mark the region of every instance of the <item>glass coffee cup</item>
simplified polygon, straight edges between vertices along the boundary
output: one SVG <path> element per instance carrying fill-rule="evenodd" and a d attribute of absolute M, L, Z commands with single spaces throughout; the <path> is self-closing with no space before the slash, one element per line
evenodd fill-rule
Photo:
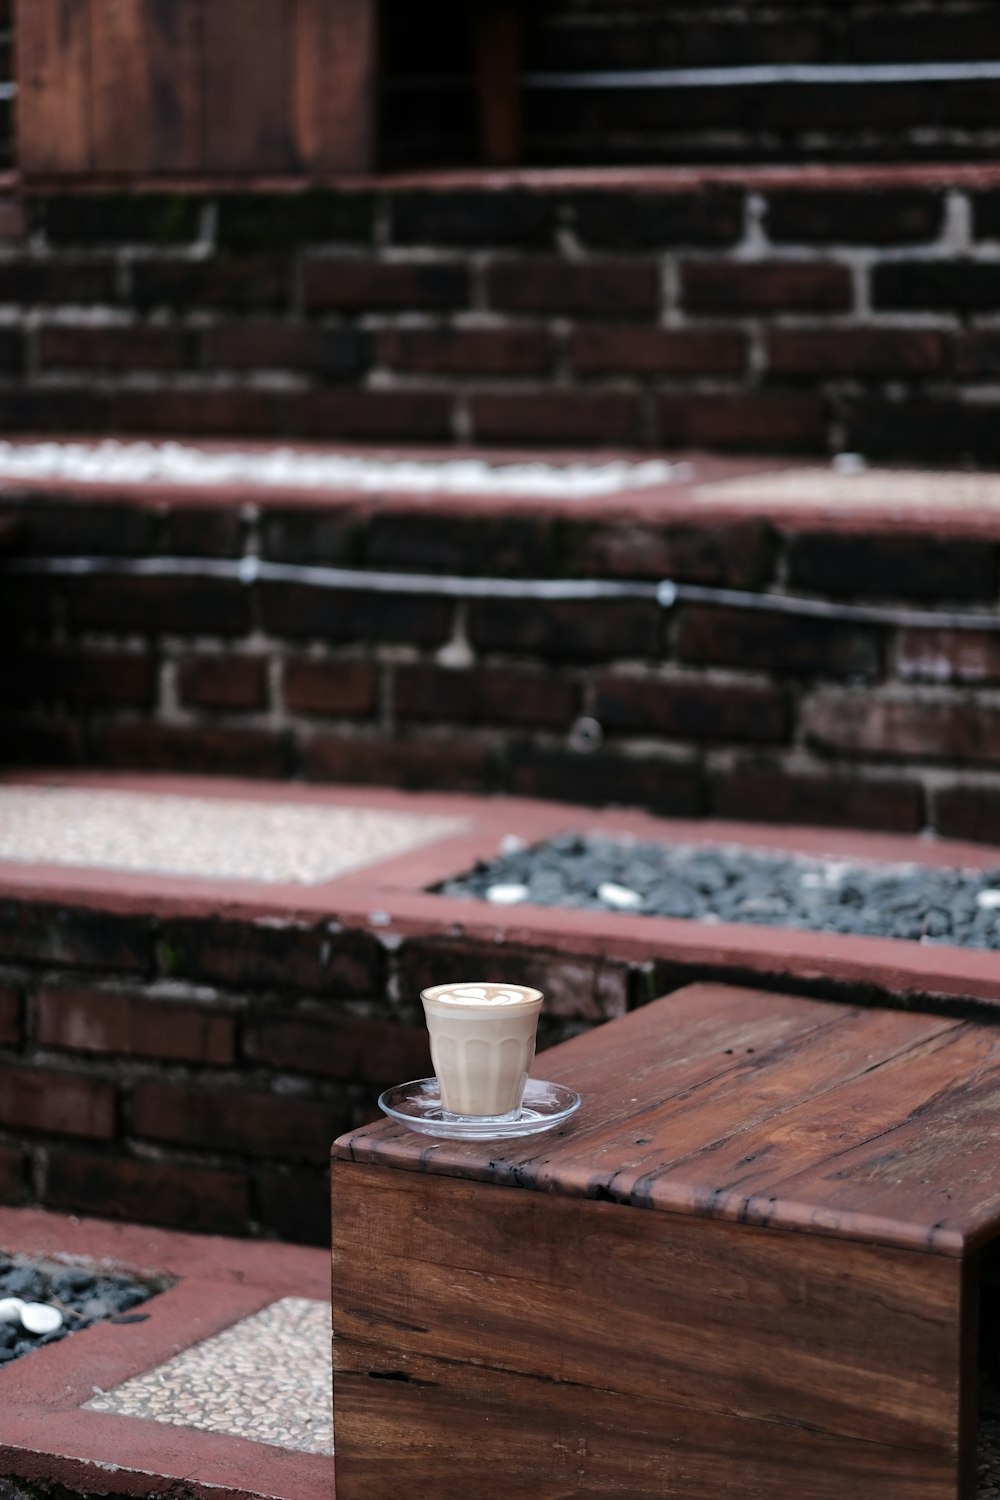
<path fill-rule="evenodd" d="M 544 998 L 541 991 L 523 985 L 473 981 L 433 986 L 421 994 L 430 1040 L 431 1054 L 444 1112 L 457 1116 L 490 1119 L 514 1119 L 520 1112 L 529 1071 L 534 1055 L 538 1016 Z"/>

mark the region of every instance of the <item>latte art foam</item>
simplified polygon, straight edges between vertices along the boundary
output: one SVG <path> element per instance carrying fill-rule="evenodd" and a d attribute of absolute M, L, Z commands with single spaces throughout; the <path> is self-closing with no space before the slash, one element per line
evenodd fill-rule
<path fill-rule="evenodd" d="M 509 987 L 487 984 L 460 984 L 452 986 L 436 986 L 432 994 L 439 1003 L 481 1006 L 514 1006 L 534 1002 L 537 998 L 537 992 L 526 988 Z"/>

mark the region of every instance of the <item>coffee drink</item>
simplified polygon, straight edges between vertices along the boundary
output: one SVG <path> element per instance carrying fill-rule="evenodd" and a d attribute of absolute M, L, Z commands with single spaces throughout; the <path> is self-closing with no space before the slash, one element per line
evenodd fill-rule
<path fill-rule="evenodd" d="M 464 1116 L 491 1117 L 515 1115 L 521 1108 L 528 1073 L 534 1055 L 537 1021 L 543 997 L 540 991 L 525 986 L 480 982 L 435 985 L 421 993 L 430 1039 L 431 1053 L 445 1111 Z"/>

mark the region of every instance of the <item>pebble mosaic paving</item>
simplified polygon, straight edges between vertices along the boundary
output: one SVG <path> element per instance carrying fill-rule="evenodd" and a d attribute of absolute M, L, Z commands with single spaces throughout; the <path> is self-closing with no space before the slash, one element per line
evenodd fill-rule
<path fill-rule="evenodd" d="M 246 1438 L 256 1442 L 311 1454 L 333 1454 L 332 1369 L 330 1304 L 318 1300 L 290 1297 L 277 1301 L 217 1335 L 187 1349 L 164 1364 L 90 1399 L 87 1409 Z"/>
<path fill-rule="evenodd" d="M 464 828 L 463 819 L 350 807 L 209 798 L 157 793 L 11 785 L 0 787 L 0 860 L 103 868 L 205 878 L 303 884 L 318 884 L 359 866 L 401 853 Z"/>

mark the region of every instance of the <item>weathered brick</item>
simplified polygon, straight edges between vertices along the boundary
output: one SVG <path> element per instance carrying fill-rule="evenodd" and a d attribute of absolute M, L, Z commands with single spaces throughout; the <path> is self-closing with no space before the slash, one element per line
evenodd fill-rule
<path fill-rule="evenodd" d="M 542 328 L 513 326 L 475 329 L 449 327 L 384 329 L 379 336 L 379 357 L 381 362 L 395 369 L 409 373 L 440 375 L 520 375 L 543 374 L 552 366 L 553 344 L 549 332 Z"/>
<path fill-rule="evenodd" d="M 185 557 L 235 557 L 241 554 L 243 546 L 243 521 L 238 507 L 215 507 L 199 503 L 192 506 L 176 505 L 162 513 L 157 550 L 161 556 L 177 555 Z"/>
<path fill-rule="evenodd" d="M 547 1013 L 602 1021 L 624 1014 L 628 1004 L 628 966 L 603 958 L 561 956 L 486 940 L 480 944 L 468 939 L 428 937 L 410 939 L 403 944 L 398 957 L 401 992 L 416 997 L 424 988 L 465 978 L 486 968 L 497 982 L 528 984 L 543 991 Z"/>
<path fill-rule="evenodd" d="M 196 199 L 173 193 L 68 193 L 45 198 L 34 206 L 36 221 L 53 244 L 115 244 L 144 242 L 161 245 L 181 244 L 195 239 L 199 233 L 200 205 Z"/>
<path fill-rule="evenodd" d="M 44 1201 L 48 1207 L 64 1211 L 182 1227 L 188 1232 L 245 1234 L 249 1228 L 250 1211 L 246 1181 L 240 1173 L 206 1167 L 116 1156 L 61 1149 L 49 1150 Z"/>
<path fill-rule="evenodd" d="M 668 579 L 739 588 L 759 588 L 768 582 L 774 571 L 775 543 L 769 523 L 754 519 L 743 522 L 700 524 L 651 523 L 622 517 L 611 522 L 565 524 L 560 534 L 563 566 L 570 575 Z"/>
<path fill-rule="evenodd" d="M 281 1170 L 263 1170 L 256 1176 L 255 1189 L 256 1207 L 254 1217 L 264 1231 L 281 1241 L 327 1247 L 330 1240 L 329 1170 L 325 1169 L 287 1169 Z"/>
<path fill-rule="evenodd" d="M 792 536 L 787 554 L 790 585 L 838 595 L 864 595 L 930 599 L 993 599 L 997 578 L 997 551 L 990 543 L 939 536 L 858 535 L 817 532 Z"/>
<path fill-rule="evenodd" d="M 931 330 L 866 327 L 846 329 L 775 329 L 768 332 L 767 359 L 769 372 L 785 376 L 917 375 L 944 371 L 948 356 L 948 344 L 943 334 Z"/>
<path fill-rule="evenodd" d="M 381 947 L 370 933 L 356 930 L 337 930 L 330 925 L 295 921 L 240 921 L 219 919 L 174 920 L 165 926 L 161 955 L 164 968 L 171 974 L 242 988 L 290 988 L 343 997 L 363 997 L 381 994 L 383 958 Z"/>
<path fill-rule="evenodd" d="M 846 266 L 827 262 L 757 262 L 737 263 L 721 260 L 686 263 L 681 269 L 683 306 L 690 311 L 708 313 L 740 313 L 794 311 L 847 311 L 851 305 L 852 295 L 850 274 Z"/>
<path fill-rule="evenodd" d="M 661 623 L 658 605 L 641 601 L 602 601 L 598 604 L 571 602 L 540 602 L 498 599 L 472 601 L 468 613 L 469 640 L 477 649 L 519 652 L 547 659 L 588 659 L 619 656 L 648 656 L 657 652 Z"/>
<path fill-rule="evenodd" d="M 464 307 L 469 301 L 469 268 L 460 262 L 382 262 L 367 258 L 306 260 L 302 268 L 303 293 L 306 307 L 311 311 L 340 310 L 450 309 Z"/>
<path fill-rule="evenodd" d="M 271 1068 L 382 1085 L 427 1075 L 431 1070 L 427 1028 L 394 1021 L 370 1020 L 349 1015 L 329 1014 L 319 1017 L 291 1017 L 283 1013 L 258 1017 L 246 1024 L 245 1049 L 248 1057 Z"/>
<path fill-rule="evenodd" d="M 8 432 L 38 432 L 62 435 L 68 432 L 102 434 L 110 430 L 112 419 L 112 397 L 110 393 L 88 389 L 43 386 L 38 388 L 11 387 L 0 391 L 0 430 Z"/>
<path fill-rule="evenodd" d="M 877 308 L 912 310 L 923 309 L 943 309 L 968 312 L 993 310 L 1000 307 L 1000 263 L 955 259 L 939 261 L 895 261 L 877 265 L 872 270 L 872 301 Z"/>
<path fill-rule="evenodd" d="M 273 369 L 305 370 L 328 378 L 345 379 L 359 374 L 370 361 L 371 339 L 364 331 L 348 327 L 326 329 L 308 323 L 254 320 L 249 322 L 222 324 L 206 330 L 204 337 L 204 359 L 209 367 L 238 370 Z"/>
<path fill-rule="evenodd" d="M 570 359 L 577 372 L 584 375 L 631 374 L 646 375 L 739 374 L 746 370 L 748 354 L 746 336 L 738 330 L 714 329 L 665 329 L 651 326 L 595 325 L 576 329 L 571 336 L 569 346 Z"/>
<path fill-rule="evenodd" d="M 739 451 L 820 451 L 826 446 L 828 413 L 825 400 L 813 394 L 770 391 L 749 391 L 745 393 L 711 395 L 663 396 L 658 403 L 661 442 L 668 446 L 701 446 Z"/>
<path fill-rule="evenodd" d="M 277 194 L 260 191 L 226 194 L 219 199 L 218 242 L 228 249 L 243 252 L 283 248 L 289 249 L 321 243 L 365 243 L 371 241 L 374 205 L 370 193 L 355 191 L 304 190 Z"/>
<path fill-rule="evenodd" d="M 131 1113 L 133 1130 L 138 1137 L 216 1152 L 234 1152 L 253 1156 L 320 1163 L 328 1158 L 331 1141 L 351 1123 L 345 1103 L 255 1092 L 212 1089 L 192 1084 L 141 1081 L 133 1088 Z"/>
<path fill-rule="evenodd" d="M 12 242 L 25 240 L 28 233 L 28 216 L 22 203 L 14 198 L 0 198 L 0 242 Z"/>
<path fill-rule="evenodd" d="M 765 225 L 770 239 L 780 242 L 839 243 L 890 245 L 930 240 L 938 235 L 943 224 L 944 194 L 920 190 L 854 190 L 817 190 L 772 192 L 768 195 Z"/>
<path fill-rule="evenodd" d="M 286 660 L 283 669 L 282 690 L 285 707 L 293 712 L 322 715 L 363 717 L 373 714 L 377 699 L 377 675 L 373 663 L 362 660 L 324 660 L 307 657 L 293 657 Z"/>
<path fill-rule="evenodd" d="M 35 999 L 37 1039 L 41 1046 L 90 1053 L 145 1057 L 171 1061 L 225 1066 L 235 1059 L 235 1018 L 206 1007 L 159 1001 L 138 993 L 59 986 L 41 987 Z"/>
<path fill-rule="evenodd" d="M 900 630 L 897 647 L 897 670 L 902 679 L 968 683 L 987 683 L 1000 681 L 1000 635 L 987 631 L 962 631 L 943 629 L 914 629 Z"/>
<path fill-rule="evenodd" d="M 451 438 L 451 398 L 445 391 L 375 390 L 346 388 L 310 390 L 288 394 L 285 408 L 289 431 L 302 436 L 328 439 L 333 437 L 445 440 Z"/>
<path fill-rule="evenodd" d="M 13 1048 L 20 1045 L 22 1034 L 21 997 L 18 991 L 11 986 L 3 985 L 0 989 L 0 1046 Z"/>
<path fill-rule="evenodd" d="M 873 457 L 914 458 L 922 460 L 994 463 L 1000 461 L 1000 404 L 987 402 L 965 403 L 956 399 L 930 399 L 896 400 L 871 398 L 847 404 L 845 411 L 847 448 Z"/>
<path fill-rule="evenodd" d="M 543 246 L 552 240 L 555 227 L 555 202 L 550 195 L 510 191 L 471 191 L 439 191 L 391 195 L 389 203 L 391 241 L 400 244 L 477 246 L 512 245 Z"/>
<path fill-rule="evenodd" d="M 267 705 L 266 661 L 260 657 L 229 655 L 188 655 L 178 662 L 177 682 L 181 702 L 187 706 L 231 711 L 261 709 Z"/>
<path fill-rule="evenodd" d="M 449 637 L 453 606 L 447 599 L 404 595 L 389 595 L 351 590 L 326 591 L 295 584 L 268 584 L 261 588 L 262 619 L 265 629 L 275 634 L 294 637 L 311 636 L 332 640 L 394 640 L 426 645 L 443 644 Z"/>
<path fill-rule="evenodd" d="M 487 295 L 490 305 L 499 309 L 517 312 L 590 315 L 618 318 L 656 313 L 659 305 L 659 272 L 655 261 L 643 258 L 571 261 L 558 257 L 529 256 L 514 260 L 501 259 L 493 262 L 487 270 Z"/>
<path fill-rule="evenodd" d="M 410 510 L 393 511 L 388 498 L 369 522 L 364 539 L 364 562 L 371 567 L 392 567 L 429 572 L 471 574 L 545 576 L 549 566 L 552 527 L 547 517 L 539 514 L 472 515 L 433 510 L 417 512 Z"/>
<path fill-rule="evenodd" d="M 631 445 L 639 440 L 639 407 L 632 393 L 616 391 L 567 391 L 541 390 L 537 392 L 499 392 L 472 394 L 468 404 L 474 438 L 481 442 L 560 442 L 582 444 Z"/>
<path fill-rule="evenodd" d="M 579 195 L 573 201 L 574 226 L 579 237 L 585 244 L 604 249 L 657 249 L 663 246 L 689 245 L 722 245 L 735 243 L 741 237 L 743 226 L 743 198 L 741 192 L 723 188 L 708 188 L 694 193 L 629 193 L 605 191 Z"/>
<path fill-rule="evenodd" d="M 152 508 L 98 501 L 58 502 L 39 496 L 17 510 L 17 550 L 27 554 L 111 556 L 142 554 L 152 549 L 156 533 L 156 519 Z M 20 580 L 11 579 L 4 582 L 4 597 L 17 586 L 24 586 L 36 597 L 39 591 L 35 581 L 22 585 Z"/>
<path fill-rule="evenodd" d="M 482 744 L 458 741 L 452 736 L 445 740 L 396 740 L 320 735 L 310 740 L 302 749 L 304 774 L 311 780 L 395 786 L 408 790 L 432 789 L 453 791 L 486 792 L 495 790 L 496 774 L 493 752 Z"/>
<path fill-rule="evenodd" d="M 26 1195 L 26 1178 L 27 1154 L 19 1147 L 7 1145 L 0 1145 L 0 1202 L 7 1204 L 17 1204 L 23 1202 Z"/>
<path fill-rule="evenodd" d="M 41 901 L 24 900 L 0 902 L 0 955 L 7 958 L 90 969 L 124 970 L 129 973 L 148 973 L 152 967 L 153 949 L 152 927 L 148 919 L 78 906 L 71 908 Z"/>
<path fill-rule="evenodd" d="M 764 672 L 771 675 L 876 678 L 881 670 L 880 636 L 874 628 L 827 620 L 704 606 L 685 606 L 679 617 L 676 640 L 677 655 L 682 661 L 703 665 L 724 665 Z"/>
<path fill-rule="evenodd" d="M 143 769 L 215 775 L 224 774 L 283 778 L 289 774 L 289 746 L 285 733 L 270 730 L 167 726 L 151 723 L 119 723 L 104 725 L 94 733 L 98 763 L 124 769 Z"/>
<path fill-rule="evenodd" d="M 0 302 L 27 305 L 40 303 L 77 305 L 108 304 L 116 301 L 115 268 L 111 261 L 75 260 L 60 258 L 56 260 L 7 260 L 0 263 Z"/>
<path fill-rule="evenodd" d="M 44 368 L 79 370 L 100 370 L 117 373 L 139 370 L 160 371 L 177 371 L 191 363 L 190 339 L 181 329 L 143 325 L 121 327 L 59 324 L 40 327 L 36 336 L 36 353 L 39 364 Z"/>
<path fill-rule="evenodd" d="M 111 400 L 115 426 L 125 433 L 258 437 L 278 434 L 284 430 L 285 406 L 283 394 L 271 391 L 240 389 L 182 390 L 141 390 L 123 389 L 113 393 Z"/>
<path fill-rule="evenodd" d="M 936 789 L 932 794 L 932 806 L 931 825 L 940 836 L 1000 845 L 1000 787 L 993 785 L 976 786 L 963 781 Z"/>
<path fill-rule="evenodd" d="M 58 701 L 79 705 L 99 704 L 142 707 L 151 705 L 155 696 L 155 673 L 153 661 L 146 653 L 57 649 L 42 651 L 27 648 L 0 662 L 0 688 L 11 705 Z"/>
<path fill-rule="evenodd" d="M 0 332 L 0 369 L 13 374 L 22 373 L 25 363 L 25 342 L 24 335 L 20 330 L 11 328 L 2 328 Z"/>
<path fill-rule="evenodd" d="M 133 294 L 136 305 L 143 309 L 164 306 L 216 307 L 230 309 L 274 308 L 287 304 L 291 294 L 291 276 L 289 263 L 278 255 L 257 255 L 241 257 L 223 257 L 199 261 L 161 260 L 138 261 L 132 268 Z"/>
<path fill-rule="evenodd" d="M 717 817 L 772 823 L 861 828 L 913 834 L 922 828 L 922 786 L 916 781 L 791 773 L 779 767 L 744 766 L 719 775 L 712 784 L 712 810 Z"/>
<path fill-rule="evenodd" d="M 1000 329 L 977 329 L 964 332 L 956 336 L 954 343 L 954 361 L 956 375 L 972 379 L 981 378 L 992 379 L 1000 374 Z"/>
<path fill-rule="evenodd" d="M 1000 239 L 1000 192 L 993 191 L 973 194 L 971 198 L 973 213 L 973 233 L 977 239 Z"/>
<path fill-rule="evenodd" d="M 577 692 L 572 682 L 552 674 L 529 674 L 480 667 L 475 670 L 451 670 L 425 665 L 401 665 L 396 668 L 393 681 L 393 703 L 396 714 L 404 719 L 515 723 L 557 727 L 569 723 L 577 707 Z"/>
<path fill-rule="evenodd" d="M 601 754 L 589 755 L 530 747 L 516 747 L 510 754 L 508 789 L 518 794 L 577 803 L 606 805 L 614 803 L 643 806 L 667 816 L 697 817 L 703 810 L 703 793 L 700 772 L 694 763 L 650 756 L 636 757 Z"/>
<path fill-rule="evenodd" d="M 965 762 L 993 762 L 1000 753 L 1000 708 L 963 699 L 929 702 L 868 696 L 821 693 L 804 703 L 801 722 L 807 741 L 825 750 L 850 755 L 863 755 Z"/>
<path fill-rule="evenodd" d="M 261 556 L 268 560 L 309 564 L 343 564 L 356 561 L 357 524 L 348 509 L 340 509 L 324 500 L 322 509 L 296 508 L 284 510 L 264 509 L 259 522 Z"/>
<path fill-rule="evenodd" d="M 115 1135 L 116 1113 L 116 1090 L 112 1084 L 97 1078 L 46 1068 L 22 1066 L 0 1066 L 0 1125 L 10 1129 L 71 1135 L 97 1139 L 110 1139 Z"/>
<path fill-rule="evenodd" d="M 33 718 L 16 722 L 9 718 L 0 737 L 0 760 L 4 765 L 37 768 L 40 764 L 50 767 L 80 764 L 84 758 L 84 740 L 82 726 L 79 722 L 53 716 Z"/>
<path fill-rule="evenodd" d="M 595 715 L 606 729 L 658 734 L 688 739 L 727 739 L 756 742 L 780 742 L 789 736 L 790 706 L 785 693 L 772 687 L 749 684 L 723 684 L 604 675 L 595 684 Z"/>
<path fill-rule="evenodd" d="M 183 634 L 243 634 L 250 628 L 249 592 L 237 581 L 183 577 L 103 577 L 96 575 L 73 579 L 67 588 L 70 618 L 76 629 L 105 629 L 143 632 L 166 631 Z"/>

